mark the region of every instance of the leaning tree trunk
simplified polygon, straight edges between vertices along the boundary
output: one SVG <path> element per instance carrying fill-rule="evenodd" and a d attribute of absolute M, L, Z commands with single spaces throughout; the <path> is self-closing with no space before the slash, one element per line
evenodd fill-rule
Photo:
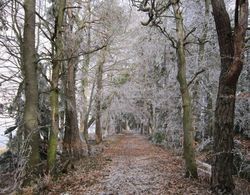
<path fill-rule="evenodd" d="M 178 59 L 178 73 L 177 78 L 180 85 L 180 90 L 182 99 L 183 115 L 183 119 L 184 141 L 184 155 L 186 170 L 186 176 L 189 177 L 197 178 L 198 176 L 197 171 L 197 167 L 195 159 L 194 140 L 194 130 L 192 122 L 192 111 L 191 100 L 188 87 L 186 76 L 186 65 L 184 45 L 184 33 L 183 20 L 179 4 L 178 2 L 172 4 L 174 11 L 175 18 L 176 22 L 176 29 L 178 42 L 176 51 Z"/>
<path fill-rule="evenodd" d="M 56 154 L 58 138 L 59 128 L 59 90 L 58 86 L 59 82 L 59 78 L 61 67 L 61 60 L 63 52 L 63 44 L 62 39 L 64 15 L 65 4 L 65 0 L 58 0 L 56 3 L 56 11 L 55 26 L 54 39 L 52 42 L 52 54 L 53 52 L 52 59 L 52 74 L 51 89 L 50 93 L 51 115 L 51 128 L 49 136 L 49 140 L 48 157 L 47 161 L 48 165 L 48 170 L 50 171 L 54 168 L 56 160 Z"/>
<path fill-rule="evenodd" d="M 40 159 L 39 150 L 39 143 L 38 118 L 38 85 L 37 68 L 35 48 L 35 1 L 31 0 L 25 0 L 24 4 L 25 16 L 24 31 L 23 54 L 23 61 L 25 88 L 25 95 L 24 118 L 24 125 L 25 137 L 28 141 L 28 145 L 31 149 L 29 156 L 28 162 L 28 166 L 33 172 L 35 167 L 39 163 Z"/>
<path fill-rule="evenodd" d="M 211 179 L 212 190 L 217 194 L 233 194 L 234 185 L 232 176 L 233 160 L 233 138 L 234 114 L 237 82 L 243 66 L 244 46 L 248 20 L 248 0 L 236 0 L 235 17 L 235 23 L 234 34 L 230 24 L 230 19 L 226 9 L 224 1 L 212 0 L 213 13 L 217 31 L 219 43 L 221 62 L 221 72 L 219 80 L 219 88 L 217 98 L 215 114 L 214 135 L 214 163 L 212 167 L 212 181 Z"/>

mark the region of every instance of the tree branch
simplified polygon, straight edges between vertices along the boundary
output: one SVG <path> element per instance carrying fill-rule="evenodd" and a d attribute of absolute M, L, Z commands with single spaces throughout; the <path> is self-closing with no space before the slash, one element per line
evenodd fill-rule
<path fill-rule="evenodd" d="M 191 28 L 191 31 L 187 33 L 184 39 L 184 42 L 188 37 L 189 35 L 193 33 L 196 29 L 196 28 L 195 26 L 192 30 Z"/>
<path fill-rule="evenodd" d="M 172 47 L 176 49 L 177 48 L 176 45 L 177 41 L 167 32 L 165 28 L 163 28 L 158 24 L 154 23 L 156 24 L 152 24 L 157 27 L 163 35 L 171 41 L 171 43 Z"/>
<path fill-rule="evenodd" d="M 205 69 L 203 69 L 195 73 L 194 77 L 190 80 L 192 81 L 189 81 L 188 86 L 189 87 L 199 74 L 203 73 L 204 71 L 205 73 Z"/>

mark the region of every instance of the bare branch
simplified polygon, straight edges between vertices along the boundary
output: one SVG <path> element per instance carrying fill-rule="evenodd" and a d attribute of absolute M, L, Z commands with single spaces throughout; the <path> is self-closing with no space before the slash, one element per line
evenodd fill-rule
<path fill-rule="evenodd" d="M 196 29 L 196 27 L 193 27 L 195 28 L 191 29 L 191 31 L 187 33 L 184 39 L 184 42 L 189 36 L 189 35 L 193 33 Z"/>
<path fill-rule="evenodd" d="M 176 49 L 177 47 L 176 46 L 177 42 L 174 37 L 173 37 L 167 32 L 165 28 L 163 28 L 158 24 L 154 24 L 154 26 L 156 26 L 165 37 L 168 38 L 171 42 L 172 47 Z"/>
<path fill-rule="evenodd" d="M 193 78 L 192 78 L 190 82 L 189 80 L 188 87 L 189 87 L 199 74 L 200 74 L 206 71 L 204 70 L 206 69 L 203 69 L 201 70 L 196 73 L 195 74 Z"/>

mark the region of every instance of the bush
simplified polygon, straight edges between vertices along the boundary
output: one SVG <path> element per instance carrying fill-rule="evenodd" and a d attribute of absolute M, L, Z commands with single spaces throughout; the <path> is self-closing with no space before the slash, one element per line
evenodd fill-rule
<path fill-rule="evenodd" d="M 165 132 L 159 131 L 157 133 L 156 131 L 153 135 L 153 137 L 152 141 L 157 144 L 161 144 L 165 139 L 166 135 L 165 136 Z"/>

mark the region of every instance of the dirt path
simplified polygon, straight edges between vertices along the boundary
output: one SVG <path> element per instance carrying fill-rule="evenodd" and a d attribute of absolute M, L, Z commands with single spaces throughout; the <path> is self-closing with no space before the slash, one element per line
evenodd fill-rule
<path fill-rule="evenodd" d="M 120 135 L 117 141 L 108 146 L 104 151 L 101 158 L 108 162 L 104 166 L 101 162 L 101 167 L 96 166 L 94 171 L 87 172 L 85 171 L 77 171 L 66 179 L 60 182 L 64 190 L 59 193 L 58 191 L 58 187 L 51 190 L 49 194 L 86 194 L 93 195 L 95 194 L 108 195 L 149 194 L 207 194 L 207 186 L 205 186 L 198 181 L 193 181 L 188 179 L 184 179 L 183 174 L 182 158 L 171 154 L 171 153 L 159 147 L 153 145 L 143 136 L 132 134 L 126 134 L 124 135 Z"/>

